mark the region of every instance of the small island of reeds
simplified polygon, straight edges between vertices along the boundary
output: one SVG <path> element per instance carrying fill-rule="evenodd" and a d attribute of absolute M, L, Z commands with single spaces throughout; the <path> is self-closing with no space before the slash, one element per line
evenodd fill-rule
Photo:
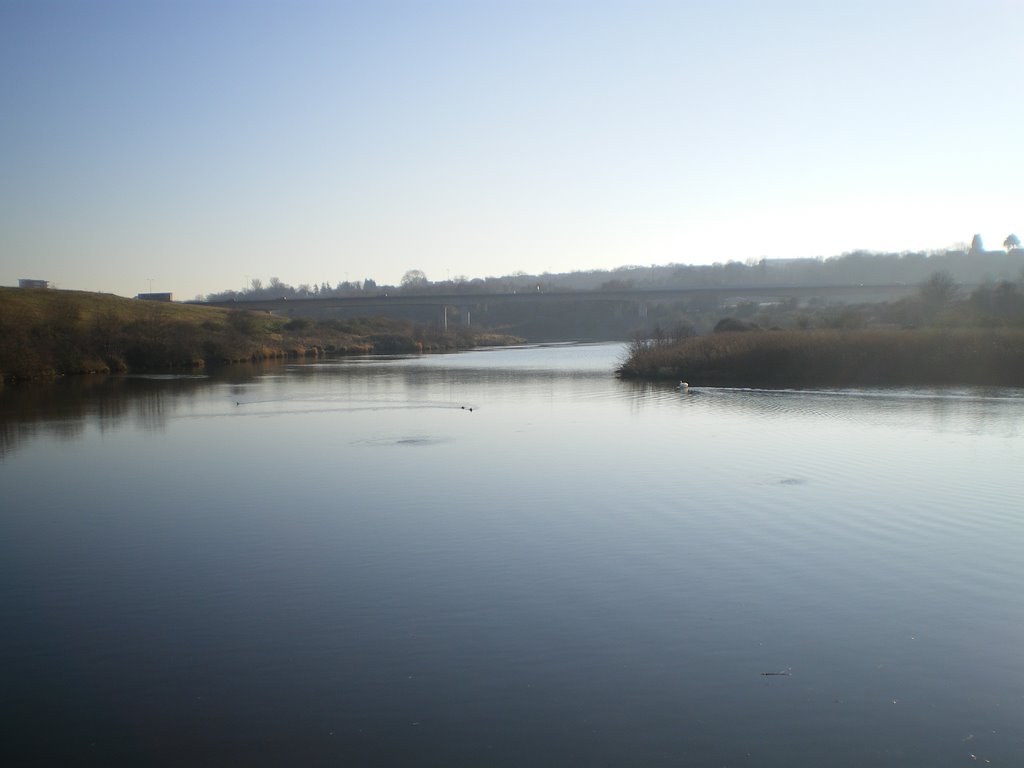
<path fill-rule="evenodd" d="M 686 381 L 692 386 L 717 386 L 763 388 L 819 388 L 957 385 L 1015 387 L 1024 386 L 1024 328 L 976 328 L 930 329 L 876 329 L 748 330 L 715 333 L 672 341 L 635 340 L 617 373 L 623 379 Z"/>

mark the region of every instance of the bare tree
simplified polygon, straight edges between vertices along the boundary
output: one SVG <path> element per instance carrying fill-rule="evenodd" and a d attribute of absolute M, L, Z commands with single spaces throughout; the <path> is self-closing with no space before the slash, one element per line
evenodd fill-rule
<path fill-rule="evenodd" d="M 406 271 L 401 280 L 401 287 L 406 288 L 426 285 L 429 282 L 424 272 L 418 269 L 411 269 Z"/>
<path fill-rule="evenodd" d="M 925 282 L 920 285 L 918 291 L 921 302 L 927 314 L 933 316 L 941 312 L 958 297 L 958 286 L 953 277 L 947 272 L 935 272 Z"/>

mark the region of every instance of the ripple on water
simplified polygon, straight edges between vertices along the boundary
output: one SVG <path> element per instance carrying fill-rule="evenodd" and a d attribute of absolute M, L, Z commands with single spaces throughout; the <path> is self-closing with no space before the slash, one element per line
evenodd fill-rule
<path fill-rule="evenodd" d="M 450 438 L 446 438 L 435 436 L 422 436 L 414 435 L 412 436 L 391 437 L 356 441 L 356 444 L 380 447 L 389 447 L 393 446 L 410 447 L 419 447 L 439 445 L 448 442 Z"/>

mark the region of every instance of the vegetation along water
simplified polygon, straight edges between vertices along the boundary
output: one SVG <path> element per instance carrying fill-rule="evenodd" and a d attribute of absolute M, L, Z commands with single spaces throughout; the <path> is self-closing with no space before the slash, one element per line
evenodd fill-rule
<path fill-rule="evenodd" d="M 328 354 L 356 354 L 435 351 L 514 342 L 514 337 L 461 327 L 449 331 L 385 317 L 311 320 L 237 309 L 224 309 L 186 304 L 140 301 L 105 294 L 41 289 L 0 288 L 0 378 L 28 379 L 62 374 L 193 369 L 209 365 L 274 358 L 316 357 Z"/>

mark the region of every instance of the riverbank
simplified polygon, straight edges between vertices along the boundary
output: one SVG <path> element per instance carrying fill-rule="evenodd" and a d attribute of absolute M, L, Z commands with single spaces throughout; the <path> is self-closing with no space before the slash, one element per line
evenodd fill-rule
<path fill-rule="evenodd" d="M 382 317 L 347 320 L 330 319 L 317 322 L 260 312 L 137 300 L 97 293 L 0 287 L 0 379 L 30 379 L 58 375 L 202 368 L 209 365 L 265 359 L 353 354 L 430 352 L 519 343 L 518 338 L 474 331 L 465 327 L 449 332 Z"/>
<path fill-rule="evenodd" d="M 773 388 L 962 385 L 1024 387 L 1024 329 L 976 329 L 944 330 L 857 330 L 757 331 L 717 333 L 670 343 L 635 342 L 617 372 L 622 379 L 686 381 L 691 385 Z"/>

